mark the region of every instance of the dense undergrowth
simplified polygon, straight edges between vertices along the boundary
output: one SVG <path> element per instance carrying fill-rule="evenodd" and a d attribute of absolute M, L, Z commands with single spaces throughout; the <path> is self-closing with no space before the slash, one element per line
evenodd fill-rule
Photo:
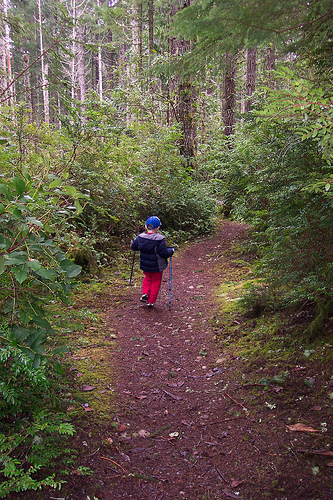
<path fill-rule="evenodd" d="M 220 294 L 242 293 L 242 312 L 231 310 L 226 326 L 218 331 L 218 336 L 225 347 L 238 353 L 245 360 L 263 359 L 261 366 L 279 358 L 282 368 L 271 376 L 287 378 L 285 362 L 300 363 L 305 351 L 322 363 L 329 359 L 333 307 L 332 250 L 333 246 L 332 149 L 332 119 L 329 83 L 320 86 L 300 78 L 286 67 L 278 77 L 288 83 L 278 89 L 265 89 L 265 100 L 258 94 L 257 109 L 239 123 L 235 135 L 228 139 L 212 125 L 205 143 L 200 145 L 197 157 L 191 166 L 179 154 L 180 128 L 149 123 L 148 119 L 127 126 L 121 116 L 119 103 L 108 101 L 102 103 L 92 96 L 86 107 L 86 122 L 64 121 L 62 131 L 29 123 L 27 110 L 19 105 L 14 119 L 10 108 L 1 115 L 2 136 L 0 147 L 1 180 L 0 185 L 0 303 L 3 312 L 0 341 L 2 366 L 0 389 L 2 397 L 1 415 L 8 425 L 1 435 L 0 469 L 2 493 L 41 487 L 43 481 L 58 487 L 57 480 L 39 469 L 51 466 L 58 453 L 44 453 L 45 461 L 36 451 L 36 443 L 52 443 L 57 437 L 72 434 L 74 429 L 62 414 L 60 406 L 44 395 L 55 382 L 55 394 L 64 392 L 62 353 L 80 340 L 79 333 L 60 336 L 56 322 L 49 319 L 50 308 L 70 301 L 71 291 L 81 272 L 81 279 L 103 281 L 108 267 L 114 272 L 122 273 L 129 260 L 129 244 L 133 236 L 143 230 L 146 217 L 155 213 L 161 218 L 163 232 L 174 247 L 213 230 L 220 214 L 244 221 L 252 227 L 246 252 L 257 258 L 252 273 L 242 288 L 235 274 Z M 30 451 L 22 458 L 19 449 L 22 445 Z M 27 397 L 27 386 L 37 397 Z"/>

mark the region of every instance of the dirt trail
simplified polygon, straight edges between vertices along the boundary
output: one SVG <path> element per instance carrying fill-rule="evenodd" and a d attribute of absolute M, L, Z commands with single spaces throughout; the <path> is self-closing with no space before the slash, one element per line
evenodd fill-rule
<path fill-rule="evenodd" d="M 324 476 L 312 476 L 310 467 L 305 471 L 294 450 L 294 440 L 299 447 L 322 446 L 311 441 L 321 437 L 306 436 L 295 439 L 285 433 L 288 409 L 274 412 L 265 405 L 265 391 L 252 395 L 240 386 L 241 361 L 225 355 L 218 347 L 214 338 L 212 319 L 218 307 L 214 294 L 221 283 L 230 280 L 230 269 L 237 267 L 228 255 L 231 245 L 244 237 L 246 227 L 232 222 L 224 222 L 216 235 L 192 245 L 173 257 L 172 288 L 172 309 L 168 311 L 168 270 L 164 275 L 164 280 L 155 308 L 151 309 L 140 303 L 142 274 L 138 270 L 134 276 L 134 287 L 127 286 L 120 302 L 101 297 L 96 307 L 105 312 L 105 329 L 116 333 L 115 349 L 101 349 L 102 363 L 112 363 L 117 379 L 111 381 L 114 391 L 110 401 L 110 424 L 100 430 L 97 438 L 94 432 L 78 435 L 78 441 L 85 439 L 86 448 L 80 462 L 94 471 L 93 478 L 73 476 L 64 491 L 71 491 L 63 498 L 75 500 L 86 500 L 87 496 L 101 500 L 177 500 L 182 499 L 199 500 L 236 498 L 246 500 L 274 499 L 281 500 L 309 500 L 332 498 L 332 491 Z M 238 378 L 234 377 L 238 368 Z"/>
<path fill-rule="evenodd" d="M 105 474 L 112 477 L 113 488 L 96 496 L 105 500 L 118 499 L 186 499 L 221 498 L 222 491 L 232 484 L 233 479 L 245 480 L 243 464 L 237 465 L 237 452 L 234 448 L 235 419 L 241 422 L 245 411 L 228 397 L 223 389 L 225 382 L 225 371 L 223 357 L 216 346 L 209 322 L 217 305 L 212 295 L 223 279 L 223 261 L 227 260 L 225 253 L 236 240 L 244 234 L 245 228 L 237 223 L 225 223 L 218 235 L 191 246 L 179 256 L 174 255 L 172 269 L 172 306 L 169 312 L 168 270 L 164 274 L 164 280 L 155 308 L 151 309 L 139 302 L 142 281 L 141 272 L 134 275 L 134 287 L 129 288 L 122 304 L 114 311 L 110 311 L 109 320 L 116 328 L 118 351 L 117 410 L 115 416 L 120 425 L 111 455 L 118 466 L 105 460 Z M 241 415 L 234 417 L 233 409 L 241 409 Z M 91 465 L 94 470 L 99 458 L 95 457 Z M 240 499 L 229 487 L 231 494 Z M 256 451 L 249 446 L 249 453 Z"/>

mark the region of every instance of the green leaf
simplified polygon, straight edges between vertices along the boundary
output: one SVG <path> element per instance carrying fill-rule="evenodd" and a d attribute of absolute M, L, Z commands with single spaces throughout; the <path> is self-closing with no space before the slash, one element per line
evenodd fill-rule
<path fill-rule="evenodd" d="M 82 267 L 73 263 L 73 262 L 67 259 L 64 260 L 60 262 L 60 267 L 66 272 L 66 276 L 69 278 L 73 278 L 77 276 L 81 273 Z"/>
<path fill-rule="evenodd" d="M 4 272 L 6 268 L 5 265 L 5 256 L 3 255 L 1 256 L 0 257 L 0 276 Z"/>
<path fill-rule="evenodd" d="M 6 262 L 6 266 L 19 265 L 24 263 L 28 261 L 28 256 L 27 252 L 19 251 L 13 251 L 15 252 L 5 254 Z"/>
<path fill-rule="evenodd" d="M 24 193 L 26 189 L 26 185 L 23 179 L 19 177 L 13 177 L 11 180 L 11 181 L 18 196 L 20 196 Z"/>
<path fill-rule="evenodd" d="M 21 342 L 27 338 L 31 333 L 29 329 L 21 327 L 16 327 L 12 329 L 15 339 L 19 342 Z"/>
<path fill-rule="evenodd" d="M 52 270 L 48 270 L 44 268 L 41 268 L 36 271 L 35 271 L 37 275 L 46 280 L 53 281 L 57 273 L 56 272 Z"/>
<path fill-rule="evenodd" d="M 66 254 L 63 252 L 58 252 L 56 255 L 56 260 L 59 262 L 64 261 L 66 258 Z"/>
<path fill-rule="evenodd" d="M 49 185 L 49 188 L 52 189 L 60 186 L 62 182 L 61 181 L 59 178 L 54 179 Z"/>
<path fill-rule="evenodd" d="M 0 234 L 0 248 L 5 249 L 11 248 L 10 247 L 10 243 L 8 239 L 2 234 Z"/>
<path fill-rule="evenodd" d="M 12 193 L 11 192 L 7 185 L 3 184 L 0 184 L 0 193 L 1 193 L 8 199 L 6 200 L 12 201 L 13 199 Z"/>
<path fill-rule="evenodd" d="M 27 217 L 27 222 L 30 224 L 32 224 L 38 227 L 43 228 L 43 223 L 34 217 Z"/>
<path fill-rule="evenodd" d="M 27 264 L 32 270 L 36 272 L 37 271 L 42 267 L 40 262 L 37 260 L 33 259 L 28 261 Z"/>
<path fill-rule="evenodd" d="M 78 215 L 82 213 L 83 209 L 78 199 L 77 198 L 74 202 L 74 205 L 76 209 L 76 215 Z"/>
<path fill-rule="evenodd" d="M 34 319 L 33 317 L 33 322 L 38 326 L 48 331 L 49 331 L 53 330 L 49 322 L 44 318 L 35 317 Z"/>
<path fill-rule="evenodd" d="M 76 197 L 77 193 L 77 191 L 75 187 L 73 186 L 64 186 L 64 191 L 68 194 L 73 197 Z"/>
<path fill-rule="evenodd" d="M 29 274 L 29 267 L 26 265 L 22 265 L 20 266 L 16 266 L 11 269 L 11 271 L 14 275 L 17 281 L 21 284 L 26 280 Z"/>
<path fill-rule="evenodd" d="M 54 367 L 54 369 L 58 374 L 65 375 L 66 372 L 64 368 L 58 363 L 56 363 Z M 56 348 L 58 349 L 54 349 L 53 352 L 54 354 L 59 355 L 63 354 L 64 352 L 68 352 L 68 350 L 65 351 L 60 348 Z"/>

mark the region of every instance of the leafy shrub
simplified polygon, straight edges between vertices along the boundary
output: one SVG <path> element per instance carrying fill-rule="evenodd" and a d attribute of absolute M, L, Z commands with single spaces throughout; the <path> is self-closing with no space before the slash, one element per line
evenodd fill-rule
<path fill-rule="evenodd" d="M 293 304 L 309 301 L 316 302 L 319 311 L 328 313 L 333 295 L 333 253 L 333 233 L 331 223 L 333 212 L 333 198 L 331 193 L 332 169 L 330 162 L 332 155 L 332 121 L 330 101 L 323 89 L 314 88 L 306 81 L 299 79 L 288 70 L 281 73 L 288 83 L 270 91 L 268 97 L 256 123 L 249 121 L 240 127 L 233 140 L 233 146 L 229 152 L 225 149 L 221 155 L 220 167 L 216 169 L 215 175 L 221 182 L 221 195 L 233 215 L 253 225 L 252 237 L 257 241 L 257 253 L 262 257 L 257 271 L 264 282 L 281 294 L 280 304 Z M 253 290 L 247 300 L 261 309 L 269 306 L 271 293 Z"/>
<path fill-rule="evenodd" d="M 76 197 L 76 207 L 80 207 L 78 200 L 80 194 L 71 186 L 61 188 L 61 179 L 53 178 L 47 184 L 38 179 L 32 179 L 28 173 L 23 177 L 13 177 L 6 182 L 5 178 L 0 185 L 0 220 L 2 232 L 0 236 L 0 303 L 2 307 L 4 319 L 10 328 L 19 348 L 32 359 L 37 368 L 45 351 L 44 345 L 47 335 L 54 332 L 45 317 L 43 305 L 54 298 L 66 301 L 72 286 L 70 281 L 80 273 L 81 268 L 73 263 L 56 245 L 52 239 L 52 233 L 56 232 L 57 227 L 52 225 L 60 220 L 62 216 L 70 213 L 65 207 L 65 203 L 69 205 L 69 195 Z"/>

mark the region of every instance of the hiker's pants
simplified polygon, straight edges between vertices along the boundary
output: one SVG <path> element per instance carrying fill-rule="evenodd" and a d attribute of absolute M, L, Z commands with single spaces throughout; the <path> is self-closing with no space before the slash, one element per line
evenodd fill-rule
<path fill-rule="evenodd" d="M 142 286 L 142 293 L 148 295 L 148 303 L 155 303 L 161 286 L 163 272 L 155 272 L 151 273 L 149 272 L 143 271 L 145 277 L 144 278 Z"/>

